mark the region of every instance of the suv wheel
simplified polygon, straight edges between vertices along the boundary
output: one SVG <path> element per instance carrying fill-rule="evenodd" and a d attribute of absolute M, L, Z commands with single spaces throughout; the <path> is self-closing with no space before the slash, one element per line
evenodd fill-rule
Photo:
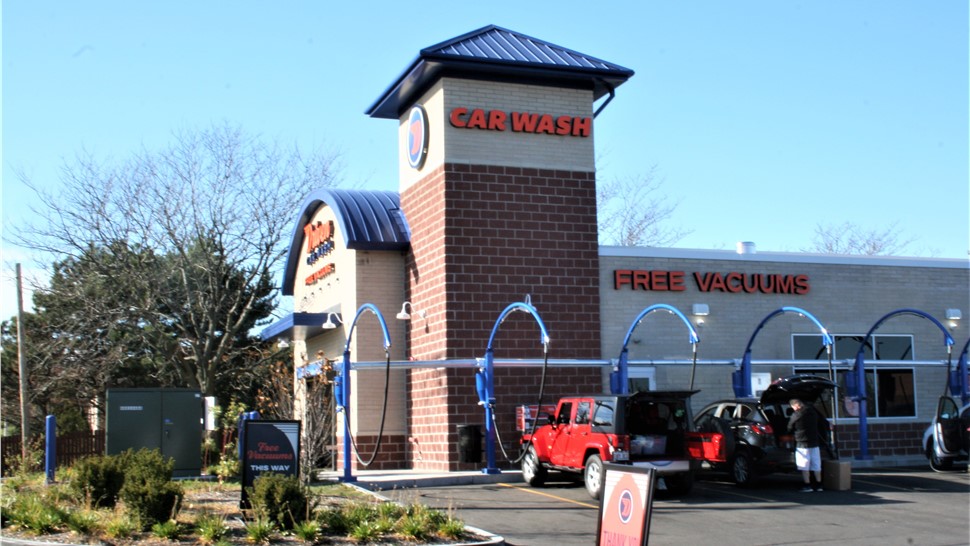
<path fill-rule="evenodd" d="M 537 454 L 534 447 L 530 444 L 523 456 L 521 464 L 522 475 L 525 482 L 531 486 L 537 487 L 544 484 L 547 476 L 547 469 L 541 465 Z"/>
<path fill-rule="evenodd" d="M 732 480 L 739 486 L 749 485 L 753 479 L 753 471 L 750 457 L 745 451 L 737 451 L 732 459 L 730 467 Z"/>
<path fill-rule="evenodd" d="M 588 492 L 593 499 L 599 499 L 602 493 L 604 468 L 600 456 L 596 454 L 592 454 L 586 459 L 583 474 L 585 486 Z"/>
<path fill-rule="evenodd" d="M 928 458 L 931 469 L 937 472 L 947 471 L 951 469 L 954 461 L 950 458 L 940 457 L 936 454 L 935 443 L 935 439 L 930 438 L 927 445 L 926 455 Z"/>

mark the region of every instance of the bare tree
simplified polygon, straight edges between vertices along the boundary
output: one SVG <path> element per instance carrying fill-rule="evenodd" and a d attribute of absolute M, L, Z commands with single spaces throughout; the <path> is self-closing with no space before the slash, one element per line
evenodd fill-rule
<path fill-rule="evenodd" d="M 679 203 L 672 203 L 660 192 L 665 180 L 657 176 L 657 167 L 653 166 L 644 174 L 633 177 L 597 182 L 597 202 L 600 243 L 606 245 L 631 246 L 670 246 L 689 234 L 690 230 L 666 226 L 665 222 L 669 220 Z"/>
<path fill-rule="evenodd" d="M 817 224 L 811 247 L 800 249 L 804 252 L 815 252 L 827 254 L 850 255 L 899 255 L 916 239 L 906 238 L 898 226 L 898 222 L 894 222 L 884 229 L 866 229 L 852 222 L 844 222 L 840 224 Z"/>
<path fill-rule="evenodd" d="M 333 361 L 318 354 L 321 374 L 300 378 L 295 386 L 301 393 L 294 393 L 293 368 L 281 361 L 272 364 L 266 378 L 257 395 L 257 407 L 262 415 L 272 419 L 290 419 L 299 418 L 302 423 L 301 448 L 301 475 L 310 480 L 312 470 L 332 463 L 329 447 L 335 443 L 334 430 L 336 411 L 333 399 Z"/>
<path fill-rule="evenodd" d="M 91 267 L 106 278 L 114 289 L 129 296 L 111 304 L 129 307 L 116 312 L 154 335 L 155 355 L 166 353 L 163 383 L 197 388 L 212 396 L 219 381 L 245 365 L 245 356 L 257 342 L 248 332 L 271 313 L 279 293 L 274 276 L 281 270 L 298 205 L 312 188 L 333 185 L 333 156 L 318 154 L 309 155 L 246 135 L 237 128 L 222 124 L 203 131 L 185 131 L 175 134 L 174 144 L 161 151 L 143 150 L 122 164 L 100 163 L 88 155 L 79 155 L 74 163 L 63 166 L 60 185 L 50 192 L 25 179 L 42 203 L 34 211 L 38 221 L 15 230 L 10 238 L 19 245 L 81 264 L 91 262 L 92 255 L 111 254 L 110 268 L 95 261 Z"/>

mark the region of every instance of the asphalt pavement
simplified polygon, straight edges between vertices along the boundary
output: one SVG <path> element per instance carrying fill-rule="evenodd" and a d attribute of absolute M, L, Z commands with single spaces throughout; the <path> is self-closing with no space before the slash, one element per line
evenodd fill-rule
<path fill-rule="evenodd" d="M 849 490 L 801 493 L 801 476 L 792 473 L 768 476 L 753 487 L 740 488 L 727 481 L 725 476 L 708 475 L 697 481 L 690 495 L 673 499 L 659 492 L 654 502 L 649 535 L 651 545 L 713 544 L 726 545 L 831 544 L 848 545 L 970 545 L 970 478 L 965 470 L 938 474 L 925 467 L 854 468 Z M 570 480 L 549 483 L 545 488 L 532 488 L 513 478 L 514 472 L 502 472 L 509 477 L 459 485 L 406 486 L 401 483 L 382 490 L 379 494 L 403 502 L 420 502 L 438 509 L 451 511 L 469 525 L 503 537 L 505 543 L 514 546 L 538 545 L 563 546 L 595 544 L 600 504 L 589 497 L 581 483 Z"/>

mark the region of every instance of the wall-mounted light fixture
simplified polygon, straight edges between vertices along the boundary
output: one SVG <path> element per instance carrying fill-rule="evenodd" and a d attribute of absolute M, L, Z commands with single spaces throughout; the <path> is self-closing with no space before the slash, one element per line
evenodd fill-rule
<path fill-rule="evenodd" d="M 945 310 L 945 317 L 949 322 L 949 327 L 954 330 L 958 325 L 958 321 L 962 319 L 962 313 L 960 309 L 956 308 L 949 308 Z"/>
<path fill-rule="evenodd" d="M 322 325 L 322 329 L 335 329 L 338 325 L 342 324 L 342 319 L 339 313 L 327 313 L 327 319 Z"/>
<path fill-rule="evenodd" d="M 696 324 L 701 325 L 705 322 L 705 317 L 710 314 L 709 305 L 701 303 L 696 303 L 692 305 L 691 313 L 695 318 Z"/>
<path fill-rule="evenodd" d="M 410 305 L 411 312 L 415 312 L 413 304 L 409 301 L 405 301 L 402 305 L 402 310 L 395 316 L 399 320 L 410 320 L 411 314 L 407 312 L 407 309 Z M 427 318 L 427 310 L 422 310 L 417 314 L 422 318 Z"/>

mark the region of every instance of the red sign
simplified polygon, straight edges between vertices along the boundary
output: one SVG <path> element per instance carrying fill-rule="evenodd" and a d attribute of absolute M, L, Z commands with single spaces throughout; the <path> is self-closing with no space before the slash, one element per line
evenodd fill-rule
<path fill-rule="evenodd" d="M 649 530 L 652 513 L 652 506 L 654 483 L 654 469 L 620 465 L 606 464 L 604 472 L 603 492 L 601 497 L 599 526 L 596 545 L 609 546 L 617 545 L 632 546 L 648 544 Z"/>
<path fill-rule="evenodd" d="M 716 272 L 694 272 L 691 276 L 697 289 L 701 292 L 749 293 L 803 295 L 810 292 L 809 276 L 801 274 L 794 275 L 730 272 L 726 273 Z M 686 290 L 686 273 L 682 271 L 642 270 L 614 270 L 614 289 L 619 290 L 625 288 L 632 290 L 657 291 L 670 291 L 677 292 Z"/>
<path fill-rule="evenodd" d="M 507 112 L 499 110 L 486 110 L 479 108 L 471 109 L 463 107 L 456 107 L 450 112 L 449 119 L 452 126 L 457 128 L 499 131 L 507 131 L 567 136 L 589 137 L 592 132 L 592 117 L 577 117 L 565 115 L 555 116 L 548 114 L 521 112 Z"/>

